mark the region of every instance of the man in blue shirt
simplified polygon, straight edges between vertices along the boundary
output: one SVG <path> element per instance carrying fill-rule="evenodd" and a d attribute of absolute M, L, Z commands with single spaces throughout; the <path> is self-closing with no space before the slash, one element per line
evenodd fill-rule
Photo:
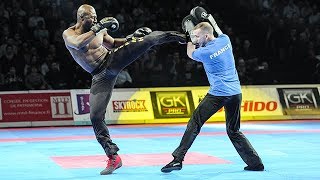
<path fill-rule="evenodd" d="M 202 62 L 210 84 L 210 88 L 207 94 L 192 114 L 180 144 L 172 154 L 175 159 L 161 169 L 161 171 L 165 173 L 171 172 L 173 170 L 182 170 L 182 162 L 188 150 L 199 133 L 201 128 L 206 121 L 221 108 L 224 106 L 226 118 L 226 125 L 227 133 L 232 143 L 244 162 L 248 165 L 243 169 L 254 171 L 264 171 L 264 166 L 259 156 L 243 133 L 239 131 L 240 127 L 240 112 L 242 97 L 240 84 L 237 72 L 235 66 L 234 55 L 233 57 L 232 46 L 229 37 L 221 32 L 221 31 L 214 20 L 214 24 L 212 25 L 207 22 L 202 22 L 198 24 L 193 28 L 191 36 L 193 43 L 188 41 L 187 48 L 187 53 L 190 58 L 196 61 Z M 214 29 L 218 33 L 218 38 L 213 35 Z"/>

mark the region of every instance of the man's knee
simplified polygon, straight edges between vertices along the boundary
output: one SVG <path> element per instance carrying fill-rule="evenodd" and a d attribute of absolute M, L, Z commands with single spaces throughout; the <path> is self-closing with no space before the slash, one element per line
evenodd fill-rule
<path fill-rule="evenodd" d="M 154 31 L 149 34 L 143 37 L 144 41 L 155 42 L 165 34 L 163 31 Z"/>
<path fill-rule="evenodd" d="M 201 119 L 197 114 L 198 113 L 193 113 L 193 115 L 191 117 L 187 126 L 187 130 L 188 128 L 191 132 L 192 130 L 194 134 L 197 135 L 198 135 L 204 123 L 203 123 Z"/>
<path fill-rule="evenodd" d="M 173 31 L 154 31 L 148 35 L 144 37 L 145 40 L 150 41 L 154 45 L 166 43 L 173 42 L 177 42 L 182 43 L 182 44 L 186 42 L 186 38 L 185 34 L 179 33 L 181 32 Z"/>
<path fill-rule="evenodd" d="M 104 114 L 100 112 L 91 112 L 90 115 L 90 119 L 92 123 L 94 123 L 99 122 L 104 120 Z"/>
<path fill-rule="evenodd" d="M 165 34 L 165 32 L 163 31 L 154 31 L 152 32 L 148 35 L 144 37 L 152 37 L 156 38 L 157 37 Z"/>

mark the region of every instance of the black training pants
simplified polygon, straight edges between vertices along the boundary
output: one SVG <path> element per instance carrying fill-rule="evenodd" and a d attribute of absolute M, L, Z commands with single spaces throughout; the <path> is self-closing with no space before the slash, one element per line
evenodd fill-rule
<path fill-rule="evenodd" d="M 176 158 L 179 160 L 184 160 L 185 155 L 197 136 L 200 132 L 201 128 L 206 121 L 214 114 L 223 107 L 225 108 L 226 122 L 226 128 L 228 136 L 238 153 L 246 164 L 250 166 L 254 166 L 262 163 L 260 158 L 248 140 L 243 133 L 239 131 L 240 127 L 240 111 L 242 98 L 242 94 L 235 95 L 231 96 L 215 96 L 208 93 L 195 110 L 192 115 L 189 121 L 186 129 L 179 146 L 172 154 Z"/>
<path fill-rule="evenodd" d="M 119 149 L 116 144 L 112 142 L 107 125 L 105 121 L 105 115 L 107 106 L 111 97 L 115 82 L 118 75 L 120 71 L 130 64 L 142 55 L 153 46 L 165 43 L 180 41 L 178 42 L 185 41 L 185 35 L 180 33 L 172 31 L 168 32 L 159 31 L 155 31 L 150 34 L 142 38 L 135 39 L 131 41 L 126 43 L 122 46 L 113 50 L 106 58 L 103 66 L 98 69 L 94 75 L 93 73 L 92 84 L 90 90 L 90 117 L 97 140 L 101 145 L 107 155 L 111 155 L 116 153 Z"/>

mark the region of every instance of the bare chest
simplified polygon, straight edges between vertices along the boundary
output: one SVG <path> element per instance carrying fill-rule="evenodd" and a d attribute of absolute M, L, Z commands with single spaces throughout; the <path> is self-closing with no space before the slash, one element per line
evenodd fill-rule
<path fill-rule="evenodd" d="M 99 34 L 85 47 L 88 49 L 96 49 L 98 48 L 102 45 L 103 41 L 103 34 L 101 34 L 103 33 Z"/>

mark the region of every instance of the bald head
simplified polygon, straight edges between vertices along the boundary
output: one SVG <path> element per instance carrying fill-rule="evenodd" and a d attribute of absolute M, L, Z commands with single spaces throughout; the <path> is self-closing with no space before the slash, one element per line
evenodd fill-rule
<path fill-rule="evenodd" d="M 206 22 L 202 22 L 198 24 L 194 27 L 194 30 L 199 29 L 203 32 L 207 33 L 211 35 L 213 35 L 214 30 L 213 29 L 213 28 L 210 23 Z"/>
<path fill-rule="evenodd" d="M 96 14 L 94 7 L 91 6 L 87 4 L 85 4 L 81 5 L 78 9 L 77 14 L 77 21 L 81 21 L 79 20 L 85 16 L 89 15 L 93 13 L 94 14 Z"/>

